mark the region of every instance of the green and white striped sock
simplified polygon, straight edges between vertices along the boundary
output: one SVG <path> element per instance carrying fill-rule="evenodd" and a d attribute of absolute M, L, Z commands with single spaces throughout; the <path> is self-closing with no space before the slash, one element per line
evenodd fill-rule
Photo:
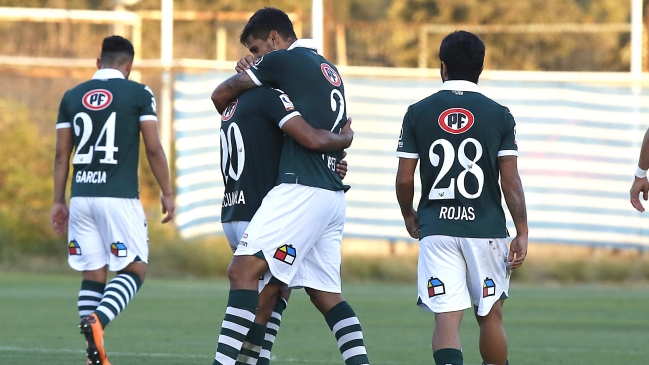
<path fill-rule="evenodd" d="M 257 290 L 249 290 L 242 289 L 238 290 L 230 290 L 226 312 L 221 329 L 216 350 L 215 359 L 212 365 L 234 365 L 242 349 L 245 339 L 253 324 L 257 309 L 258 303 L 258 294 Z"/>
<path fill-rule="evenodd" d="M 286 299 L 278 298 L 270 319 L 267 324 L 263 347 L 258 360 L 257 365 L 269 365 L 270 363 L 271 352 L 281 323 L 283 311 L 286 309 L 287 305 Z"/>
<path fill-rule="evenodd" d="M 95 311 L 98 318 L 104 328 L 118 315 L 126 308 L 141 286 L 141 280 L 137 274 L 127 272 L 118 275 L 107 284 L 101 302 Z"/>
<path fill-rule="evenodd" d="M 106 284 L 88 280 L 83 280 L 81 284 L 81 288 L 78 295 L 78 312 L 81 319 L 93 313 L 99 305 L 102 299 Z"/>
<path fill-rule="evenodd" d="M 334 334 L 344 361 L 348 365 L 365 365 L 369 364 L 369 360 L 363 339 L 363 335 L 360 323 L 353 310 L 346 301 L 342 301 L 327 312 L 325 319 Z"/>

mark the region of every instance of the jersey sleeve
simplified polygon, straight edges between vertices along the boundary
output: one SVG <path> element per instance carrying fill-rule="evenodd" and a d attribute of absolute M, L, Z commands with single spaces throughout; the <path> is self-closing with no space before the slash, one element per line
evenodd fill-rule
<path fill-rule="evenodd" d="M 57 118 L 56 129 L 68 128 L 72 128 L 72 117 L 70 117 L 66 107 L 67 106 L 68 92 L 66 92 L 63 97 L 60 104 Z"/>
<path fill-rule="evenodd" d="M 302 115 L 295 108 L 289 96 L 280 90 L 274 89 L 269 89 L 269 90 L 265 97 L 265 102 L 261 104 L 264 116 L 280 127 L 281 129 L 285 122 L 294 117 Z"/>
<path fill-rule="evenodd" d="M 409 108 L 404 117 L 396 154 L 397 157 L 401 158 L 418 159 L 419 157 L 419 151 L 418 151 L 414 128 L 411 122 L 411 116 L 410 118 L 411 109 Z"/>
<path fill-rule="evenodd" d="M 516 124 L 514 118 L 509 109 L 505 108 L 504 126 L 503 133 L 497 156 L 499 157 L 504 156 L 510 156 L 508 155 L 518 156 L 518 149 L 516 139 Z"/>
<path fill-rule="evenodd" d="M 139 118 L 140 122 L 152 120 L 153 121 L 157 121 L 156 106 L 157 108 L 155 97 L 152 90 L 148 86 L 144 85 L 139 94 L 139 107 L 140 105 Z"/>
<path fill-rule="evenodd" d="M 255 83 L 257 86 L 268 85 L 279 88 L 278 81 L 288 76 L 287 73 L 290 69 L 290 63 L 288 51 L 284 50 L 277 50 L 268 53 L 255 61 L 251 68 L 246 70 L 247 73 Z"/>

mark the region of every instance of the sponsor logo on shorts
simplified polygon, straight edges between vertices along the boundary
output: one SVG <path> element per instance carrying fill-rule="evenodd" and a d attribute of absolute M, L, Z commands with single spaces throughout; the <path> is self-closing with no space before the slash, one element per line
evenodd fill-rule
<path fill-rule="evenodd" d="M 296 256 L 296 249 L 291 245 L 284 245 L 277 249 L 273 257 L 278 260 L 287 264 L 292 265 L 295 260 Z"/>
<path fill-rule="evenodd" d="M 321 68 L 322 72 L 327 80 L 333 85 L 337 87 L 341 85 L 341 78 L 337 73 L 331 66 L 326 63 L 322 63 Z"/>
<path fill-rule="evenodd" d="M 483 298 L 489 297 L 490 296 L 494 296 L 496 291 L 496 287 L 495 283 L 492 279 L 487 277 L 484 281 L 483 286 Z"/>
<path fill-rule="evenodd" d="M 82 100 L 82 104 L 88 109 L 92 111 L 97 111 L 102 110 L 108 107 L 111 103 L 113 99 L 113 95 L 109 90 L 103 89 L 96 89 L 88 92 L 83 96 Z"/>
<path fill-rule="evenodd" d="M 445 286 L 443 282 L 437 278 L 435 277 L 431 277 L 428 282 L 428 285 L 427 283 L 429 297 L 433 298 L 432 297 L 441 295 L 446 294 L 445 290 Z"/>
<path fill-rule="evenodd" d="M 80 246 L 76 240 L 73 240 L 69 242 L 69 255 L 79 255 L 83 254 L 81 252 Z"/>
<path fill-rule="evenodd" d="M 116 242 L 111 244 L 111 253 L 117 257 L 126 257 L 127 255 L 127 248 L 125 244 L 120 242 Z"/>
<path fill-rule="evenodd" d="M 460 134 L 465 132 L 471 128 L 474 123 L 474 115 L 468 110 L 461 108 L 452 108 L 446 110 L 439 116 L 438 121 L 441 128 L 445 131 L 452 134 Z"/>

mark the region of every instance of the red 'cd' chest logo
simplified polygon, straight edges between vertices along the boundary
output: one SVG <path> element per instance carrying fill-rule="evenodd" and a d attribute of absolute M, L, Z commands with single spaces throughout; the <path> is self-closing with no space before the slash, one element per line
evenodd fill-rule
<path fill-rule="evenodd" d="M 228 121 L 234 114 L 238 103 L 238 99 L 228 105 L 224 111 L 222 115 L 222 121 Z"/>
<path fill-rule="evenodd" d="M 325 77 L 330 83 L 336 87 L 340 86 L 341 84 L 341 78 L 337 73 L 332 67 L 325 63 L 321 63 L 321 69 Z"/>
<path fill-rule="evenodd" d="M 96 89 L 88 92 L 83 96 L 82 100 L 83 106 L 92 111 L 97 111 L 102 110 L 108 107 L 111 103 L 113 99 L 113 96 L 111 92 L 105 89 Z"/>
<path fill-rule="evenodd" d="M 440 126 L 443 130 L 452 134 L 460 134 L 465 132 L 471 128 L 474 123 L 474 115 L 469 111 L 465 109 L 461 108 L 452 108 L 445 111 L 440 115 L 438 121 Z"/>

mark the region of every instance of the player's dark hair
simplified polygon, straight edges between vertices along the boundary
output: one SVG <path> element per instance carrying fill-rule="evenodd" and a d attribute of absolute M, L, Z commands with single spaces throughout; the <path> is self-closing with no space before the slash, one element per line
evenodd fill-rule
<path fill-rule="evenodd" d="M 115 35 L 104 38 L 102 45 L 101 57 L 100 55 L 102 64 L 107 65 L 120 66 L 129 61 L 132 61 L 134 57 L 134 47 L 130 41 L 120 36 Z"/>
<path fill-rule="evenodd" d="M 240 42 L 244 45 L 246 45 L 246 41 L 250 35 L 255 39 L 267 39 L 271 31 L 275 30 L 284 40 L 297 39 L 292 23 L 287 14 L 279 9 L 271 7 L 266 7 L 256 11 L 245 26 L 240 36 Z"/>
<path fill-rule="evenodd" d="M 444 38 L 440 46 L 439 57 L 446 65 L 449 80 L 465 80 L 477 83 L 483 67 L 485 54 L 485 46 L 478 36 L 469 32 L 463 31 L 455 31 Z"/>

